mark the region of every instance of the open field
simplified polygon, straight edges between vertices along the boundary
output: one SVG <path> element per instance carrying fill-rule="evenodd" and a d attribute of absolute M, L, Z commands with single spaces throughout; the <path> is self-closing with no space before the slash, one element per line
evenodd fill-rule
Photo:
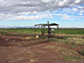
<path fill-rule="evenodd" d="M 0 29 L 0 32 L 3 32 L 3 34 L 8 34 L 6 35 L 10 34 L 8 35 L 12 34 L 16 35 L 14 34 L 19 35 L 17 34 L 21 35 L 34 34 L 36 33 L 34 32 L 39 33 L 41 33 L 41 31 L 45 31 L 46 34 L 48 30 L 46 29 L 26 29 L 22 28 L 24 29 Z M 59 29 L 59 32 L 58 29 L 55 29 L 54 33 L 56 34 L 60 33 L 58 34 L 64 34 L 77 35 L 84 35 L 84 29 Z M 8 33 L 5 33 L 6 32 Z"/>
<path fill-rule="evenodd" d="M 59 33 L 64 34 L 71 34 L 80 35 L 84 35 L 84 29 L 59 29 Z"/>
<path fill-rule="evenodd" d="M 52 38 L 45 38 L 47 37 L 41 38 L 36 38 L 35 35 L 34 29 L 0 29 L 0 63 L 84 63 L 84 32 L 83 34 L 84 30 L 84 29 L 70 29 L 72 30 L 68 29 L 60 29 L 59 31 L 60 35 L 58 35 L 60 36 L 56 35 Z M 41 29 L 39 29 L 35 32 L 40 33 Z M 44 31 L 47 32 L 47 30 Z M 57 32 L 56 30 L 55 32 Z"/>

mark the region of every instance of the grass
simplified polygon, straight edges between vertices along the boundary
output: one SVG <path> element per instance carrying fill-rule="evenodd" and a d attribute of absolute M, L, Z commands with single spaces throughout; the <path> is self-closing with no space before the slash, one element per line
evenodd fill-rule
<path fill-rule="evenodd" d="M 30 51 L 27 51 L 24 53 L 29 54 L 32 56 L 35 56 L 36 54 L 34 52 Z"/>
<path fill-rule="evenodd" d="M 84 49 L 81 49 L 79 52 L 80 54 L 84 56 Z"/>
<path fill-rule="evenodd" d="M 62 56 L 64 55 L 60 55 L 60 58 L 61 56 L 64 60 L 65 61 L 73 61 L 76 60 L 74 61 L 79 60 L 81 59 L 81 57 L 68 55 Z"/>
<path fill-rule="evenodd" d="M 73 48 L 74 48 L 77 46 L 75 45 L 70 46 Z"/>
<path fill-rule="evenodd" d="M 59 39 L 51 39 L 51 41 L 57 42 L 59 44 L 64 44 L 68 46 L 72 46 L 72 48 L 76 47 L 76 45 L 83 45 L 84 43 L 84 39 L 83 38 L 75 37 L 67 37 L 63 39 L 57 38 Z"/>
<path fill-rule="evenodd" d="M 71 50 L 67 48 L 57 47 L 56 52 L 56 53 L 59 52 L 61 54 L 59 56 L 65 61 L 71 61 L 78 60 L 82 59 L 79 54 L 75 51 Z"/>
<path fill-rule="evenodd" d="M 2 32 L 0 32 L 4 34 L 2 35 L 12 35 L 10 33 Z"/>
<path fill-rule="evenodd" d="M 55 42 L 57 40 L 53 38 L 52 38 L 48 40 Z"/>
<path fill-rule="evenodd" d="M 23 35 L 34 34 L 35 29 L 0 29 L 1 32 L 4 32 L 9 33 L 15 35 Z"/>
<path fill-rule="evenodd" d="M 21 28 L 23 29 L 17 28 L 19 29 L 0 29 L 0 32 L 4 32 L 2 33 L 6 32 L 12 34 L 27 35 L 28 34 L 35 34 L 35 30 L 36 32 L 36 34 L 40 34 L 42 30 L 45 31 L 46 34 L 48 31 L 47 29 L 33 29 Z M 80 35 L 84 35 L 84 29 L 59 29 L 59 33 L 62 34 L 67 34 Z M 56 28 L 54 32 L 55 33 L 56 33 L 57 35 L 58 31 Z"/>
<path fill-rule="evenodd" d="M 46 39 L 41 39 L 37 40 L 33 40 L 26 42 L 28 41 L 21 43 L 24 44 L 25 46 L 32 45 L 42 43 L 46 42 L 48 40 Z"/>
<path fill-rule="evenodd" d="M 59 29 L 59 33 L 62 34 L 72 34 L 77 35 L 75 34 L 80 35 L 84 35 L 84 29 Z"/>
<path fill-rule="evenodd" d="M 54 49 L 57 48 L 53 45 L 48 45 L 50 46 L 46 46 L 46 48 Z"/>

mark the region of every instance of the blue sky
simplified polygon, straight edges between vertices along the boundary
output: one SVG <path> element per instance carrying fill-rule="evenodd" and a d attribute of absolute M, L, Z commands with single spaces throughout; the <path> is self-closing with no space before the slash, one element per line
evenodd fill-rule
<path fill-rule="evenodd" d="M 84 28 L 84 0 L 39 0 L 41 1 L 37 0 L 0 0 L 0 28 L 12 27 L 17 26 L 23 27 L 28 26 L 34 26 L 36 24 L 43 23 L 47 23 L 48 20 L 51 23 L 58 23 L 60 28 L 61 26 L 62 28 L 67 27 L 76 28 L 74 27 L 80 28 Z"/>

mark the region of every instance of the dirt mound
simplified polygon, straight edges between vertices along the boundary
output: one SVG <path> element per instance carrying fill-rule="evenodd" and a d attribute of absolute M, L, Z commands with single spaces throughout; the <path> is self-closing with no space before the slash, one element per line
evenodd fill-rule
<path fill-rule="evenodd" d="M 31 39 L 27 39 L 24 37 L 26 39 L 17 38 L 19 37 L 15 36 L 11 38 L 11 36 L 9 37 L 10 36 L 6 37 L 8 36 L 4 37 L 2 37 L 4 38 L 0 37 L 0 46 L 5 46 L 3 47 L 12 46 L 19 46 L 23 47 L 24 46 L 25 47 L 38 44 L 43 43 L 50 42 L 46 39 L 42 39 L 36 38 L 38 39 L 35 38 Z M 28 37 L 27 36 L 27 38 L 28 38 Z"/>
<path fill-rule="evenodd" d="M 6 41 L 2 38 L 0 36 L 0 46 L 9 46 L 7 42 L 6 44 Z"/>

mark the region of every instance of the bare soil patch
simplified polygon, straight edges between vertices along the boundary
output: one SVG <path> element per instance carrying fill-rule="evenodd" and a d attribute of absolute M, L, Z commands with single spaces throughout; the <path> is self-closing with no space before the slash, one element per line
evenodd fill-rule
<path fill-rule="evenodd" d="M 24 39 L 31 36 L 6 36 L 2 34 L 0 36 L 0 63 L 84 63 L 84 56 L 81 55 L 76 51 L 84 48 L 84 46 L 80 46 L 72 48 L 65 45 L 59 44 L 56 42 L 52 42 L 46 39 L 39 39 L 41 38 L 35 39 L 36 38 L 30 39 Z M 75 58 L 70 57 L 67 59 L 66 60 L 66 55 L 69 55 L 74 57 Z M 75 60 L 73 60 L 69 59 L 71 58 Z M 67 60 L 69 61 L 64 61 Z M 64 58 L 65 56 L 65 60 Z"/>

